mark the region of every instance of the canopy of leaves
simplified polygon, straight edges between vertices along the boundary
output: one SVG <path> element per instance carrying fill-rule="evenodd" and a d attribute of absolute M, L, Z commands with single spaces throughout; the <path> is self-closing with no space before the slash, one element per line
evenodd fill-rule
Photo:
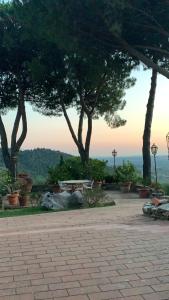
<path fill-rule="evenodd" d="M 82 106 L 85 107 L 84 111 L 92 114 L 94 118 L 98 118 L 100 116 L 104 116 L 109 125 L 113 125 L 114 121 L 115 112 L 120 109 L 123 109 L 125 102 L 123 98 L 125 94 L 125 90 L 133 85 L 135 81 L 129 77 L 134 64 L 123 55 L 114 54 L 114 55 L 95 56 L 91 54 L 84 56 L 77 54 L 79 53 L 69 54 L 57 50 L 55 46 L 53 53 L 49 53 L 47 61 L 42 54 L 41 60 L 36 62 L 38 64 L 33 63 L 34 66 L 39 66 L 42 81 L 41 82 L 40 90 L 37 91 L 35 102 L 38 110 L 47 115 L 58 115 L 61 109 L 62 100 L 67 107 L 71 106 L 77 108 L 77 111 L 80 111 Z M 117 117 L 116 120 L 121 121 Z M 39 78 L 38 73 L 36 78 Z"/>
<path fill-rule="evenodd" d="M 126 41 L 133 49 L 139 51 L 136 53 L 129 51 L 129 55 L 138 62 L 142 59 L 142 54 L 150 61 L 143 60 L 148 67 L 152 66 L 151 61 L 158 61 L 158 66 L 168 73 L 169 43 L 169 24 L 168 20 L 169 12 L 169 4 L 168 0 L 108 0 L 83 0 L 85 1 L 78 0 L 60 1 L 40 0 L 40 5 L 36 7 L 37 2 L 33 0 L 29 0 L 25 7 L 40 13 L 43 19 L 48 24 L 55 18 L 56 22 L 54 23 L 53 30 L 48 31 L 48 39 L 54 38 L 62 48 L 66 44 L 69 49 L 75 46 L 83 52 L 90 50 L 97 55 L 98 51 L 104 53 L 114 53 L 114 51 L 123 51 L 123 53 L 128 53 L 129 48 L 125 45 Z M 62 32 L 67 32 L 67 39 L 62 38 Z"/>
<path fill-rule="evenodd" d="M 62 100 L 67 107 L 76 106 L 77 110 L 81 110 L 82 104 L 82 97 L 86 110 L 85 112 L 92 113 L 93 117 L 104 116 L 109 125 L 114 126 L 115 124 L 122 125 L 126 122 L 115 116 L 115 112 L 119 109 L 123 109 L 125 102 L 123 101 L 124 91 L 134 84 L 134 80 L 130 79 L 130 73 L 136 62 L 123 53 L 116 47 L 110 51 L 101 45 L 99 41 L 103 36 L 104 31 L 108 32 L 108 27 L 98 13 L 106 9 L 104 1 L 93 1 L 89 0 L 81 1 L 72 1 L 67 2 L 58 0 L 57 1 L 43 0 L 38 1 L 34 0 L 22 1 L 14 0 L 17 13 L 24 23 L 27 29 L 28 34 L 32 33 L 38 41 L 40 51 L 37 59 L 33 60 L 33 73 L 36 80 L 41 81 L 41 85 L 36 92 L 36 107 L 39 111 L 48 115 L 56 115 L 60 114 L 60 101 Z M 98 36 L 93 36 L 95 32 Z"/>
<path fill-rule="evenodd" d="M 18 98 L 19 88 L 21 87 L 24 92 L 25 96 L 25 100 L 31 100 L 32 94 L 31 90 L 32 86 L 31 73 L 30 75 L 29 65 L 33 58 L 36 54 L 36 49 L 35 42 L 32 38 L 31 40 L 25 39 L 25 29 L 23 25 L 18 19 L 16 15 L 12 4 L 1 4 L 0 7 L 0 58 L 1 56 L 0 65 L 0 108 L 2 113 L 8 109 L 17 107 L 18 102 Z"/>

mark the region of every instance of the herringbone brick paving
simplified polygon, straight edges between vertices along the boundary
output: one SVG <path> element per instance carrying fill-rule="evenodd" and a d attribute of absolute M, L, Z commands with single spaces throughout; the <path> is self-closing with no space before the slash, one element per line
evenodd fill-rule
<path fill-rule="evenodd" d="M 169 236 L 168 221 L 157 221 L 144 217 L 141 210 L 144 200 L 133 198 L 124 200 L 125 194 L 120 200 L 120 195 L 113 194 L 117 200 L 117 205 L 113 207 L 98 208 L 39 215 L 0 219 L 0 300 L 39 300 L 44 299 L 55 300 L 109 300 L 113 299 L 122 300 L 161 300 L 169 299 Z"/>

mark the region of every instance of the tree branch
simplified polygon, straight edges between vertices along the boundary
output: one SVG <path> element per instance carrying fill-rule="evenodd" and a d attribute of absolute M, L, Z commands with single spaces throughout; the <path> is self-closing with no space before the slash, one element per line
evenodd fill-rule
<path fill-rule="evenodd" d="M 0 117 L 0 129 L 1 143 L 2 153 L 4 160 L 6 168 L 10 168 L 10 155 L 8 147 L 8 144 L 7 137 L 4 125 L 2 119 L 1 115 Z"/>
<path fill-rule="evenodd" d="M 85 145 L 85 150 L 88 154 L 89 152 L 90 144 L 91 140 L 92 130 L 92 116 L 90 115 L 86 116 L 88 117 L 88 126 L 86 138 Z"/>
<path fill-rule="evenodd" d="M 15 150 L 14 150 L 16 146 L 16 140 L 19 127 L 20 120 L 21 118 L 21 113 L 20 106 L 18 103 L 18 107 L 16 116 L 12 132 L 11 139 L 11 151 L 13 154 Z"/>
<path fill-rule="evenodd" d="M 151 46 L 136 45 L 134 45 L 135 48 L 142 49 L 149 49 L 160 53 L 165 54 L 169 56 L 169 51 L 161 49 L 162 48 L 158 48 Z"/>
<path fill-rule="evenodd" d="M 83 125 L 84 111 L 84 110 L 83 106 L 82 106 L 79 118 L 78 133 L 78 141 L 82 146 L 83 144 L 82 137 Z"/>
<path fill-rule="evenodd" d="M 63 112 L 65 118 L 68 125 L 68 127 L 72 136 L 73 139 L 78 148 L 81 146 L 78 141 L 78 140 L 74 131 L 71 123 L 66 110 L 63 100 L 61 98 L 60 102 Z"/>
<path fill-rule="evenodd" d="M 159 66 L 150 59 L 148 58 L 143 54 L 137 50 L 132 46 L 130 45 L 123 39 L 116 34 L 114 33 L 112 33 L 119 43 L 125 49 L 132 55 L 139 59 L 143 63 L 147 66 L 155 70 L 161 74 L 162 75 L 169 79 L 169 72 L 163 68 Z"/>
<path fill-rule="evenodd" d="M 92 115 L 94 111 L 94 107 L 95 108 L 99 97 L 102 90 L 103 86 L 105 82 L 106 72 L 105 72 L 102 77 L 99 84 L 98 85 L 96 93 L 95 102 L 94 100 L 93 106 L 90 112 Z"/>
<path fill-rule="evenodd" d="M 22 94 L 22 98 L 20 102 L 20 106 L 22 121 L 22 130 L 21 134 L 19 138 L 16 142 L 16 146 L 15 148 L 16 152 L 20 152 L 19 151 L 26 137 L 27 133 L 27 121 L 26 112 L 24 100 L 24 96 Z"/>

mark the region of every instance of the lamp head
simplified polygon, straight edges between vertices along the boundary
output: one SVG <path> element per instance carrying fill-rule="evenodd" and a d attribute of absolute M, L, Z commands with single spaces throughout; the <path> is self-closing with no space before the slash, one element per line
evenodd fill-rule
<path fill-rule="evenodd" d="M 112 156 L 115 156 L 113 157 L 117 156 L 117 151 L 114 149 L 112 152 Z"/>
<path fill-rule="evenodd" d="M 153 144 L 151 147 L 151 153 L 154 155 L 156 155 L 158 150 L 158 148 L 156 144 Z"/>

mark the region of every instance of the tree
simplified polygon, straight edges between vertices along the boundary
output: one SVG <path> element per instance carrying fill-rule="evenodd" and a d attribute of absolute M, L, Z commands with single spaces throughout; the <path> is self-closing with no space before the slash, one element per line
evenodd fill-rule
<path fill-rule="evenodd" d="M 151 180 L 151 164 L 150 149 L 151 127 L 152 120 L 157 76 L 157 72 L 158 72 L 169 78 L 168 66 L 169 58 L 169 24 L 168 20 L 169 10 L 169 1 L 153 1 L 147 0 L 139 1 L 122 1 L 96 1 L 94 5 L 92 1 L 88 0 L 82 2 L 71 0 L 67 5 L 67 10 L 65 10 L 71 26 L 67 26 L 67 28 L 71 28 L 71 36 L 78 36 L 80 45 L 84 39 L 87 39 L 91 47 L 96 47 L 101 51 L 113 52 L 116 49 L 129 54 L 132 58 L 144 63 L 145 66 L 152 69 L 152 77 L 150 93 L 147 108 L 143 138 L 143 178 L 150 182 Z"/>
<path fill-rule="evenodd" d="M 24 40 L 24 30 L 22 26 L 16 18 L 13 8 L 11 4 L 2 4 L 0 7 L 0 37 L 1 41 L 0 52 L 1 56 L 0 67 L 0 132 L 2 152 L 5 165 L 14 179 L 16 176 L 16 164 L 18 153 L 26 137 L 27 131 L 27 122 L 25 106 L 25 101 L 30 100 L 32 96 L 30 91 L 32 86 L 29 71 L 28 64 L 31 60 L 33 55 L 32 45 Z M 2 115 L 9 110 L 14 108 L 18 109 L 16 115 L 12 131 L 10 148 L 9 149 L 7 136 L 2 117 Z M 19 127 L 22 124 L 21 132 L 18 138 Z"/>
<path fill-rule="evenodd" d="M 83 1 L 71 0 L 67 2 L 59 1 L 53 2 L 49 0 L 45 1 L 41 0 L 37 8 L 37 1 L 32 0 L 28 1 L 23 1 L 24 6 L 29 9 L 29 15 L 31 11 L 37 12 L 48 22 L 52 20 L 57 16 L 58 20 L 48 33 L 48 37 L 56 40 L 64 47 L 65 40 L 70 49 L 74 42 L 77 48 L 83 49 L 88 48 L 96 50 L 100 53 L 113 53 L 116 51 L 126 53 L 134 60 L 141 62 L 149 68 L 158 72 L 169 78 L 168 64 L 169 50 L 169 24 L 168 20 L 169 10 L 169 4 L 168 0 L 156 0 L 152 2 L 151 0 L 120 0 L 116 1 L 96 0 L 97 1 L 87 0 Z M 150 162 L 149 143 L 150 145 L 150 124 L 153 119 L 149 118 L 149 129 L 145 127 L 144 138 L 143 153 L 144 165 L 143 169 L 144 177 L 150 176 L 149 171 L 151 167 Z M 147 126 L 148 122 L 147 117 L 152 116 L 153 111 L 147 111 L 147 116 L 145 124 Z M 61 39 L 63 31 L 67 32 L 66 39 Z M 148 105 L 148 109 L 151 107 L 152 110 L 153 106 Z M 72 38 L 74 41 L 72 44 Z"/>
<path fill-rule="evenodd" d="M 19 7 L 19 12 L 27 21 L 27 27 L 31 32 L 34 20 L 33 16 L 36 16 L 36 34 L 41 45 L 41 50 L 39 56 L 39 60 L 36 61 L 35 73 L 35 81 L 37 78 L 40 89 L 37 91 L 36 106 L 41 112 L 50 115 L 58 115 L 62 112 L 65 118 L 73 139 L 78 149 L 81 159 L 84 164 L 88 162 L 92 131 L 93 119 L 103 116 L 109 125 L 113 127 L 117 127 L 126 123 L 115 112 L 123 108 L 125 103 L 123 100 L 125 89 L 133 85 L 134 81 L 130 77 L 130 73 L 135 64 L 135 62 L 122 53 L 118 53 L 115 49 L 112 53 L 108 53 L 104 49 L 98 52 L 94 45 L 90 44 L 90 38 L 82 43 L 80 39 L 71 38 L 66 26 L 70 25 L 69 20 L 69 10 L 66 16 L 62 11 L 68 5 L 60 1 L 54 2 L 42 0 L 38 2 L 34 0 L 32 1 L 22 1 Z M 72 106 L 76 108 L 79 115 L 78 129 L 78 133 L 76 134 L 66 110 Z M 87 118 L 87 130 L 85 138 L 83 139 L 84 118 Z M 42 45 L 42 37 L 45 44 Z"/>
<path fill-rule="evenodd" d="M 89 159 L 89 155 L 92 132 L 93 119 L 103 116 L 110 127 L 118 127 L 125 124 L 125 120 L 123 120 L 115 113 L 119 110 L 123 109 L 125 102 L 123 99 L 125 89 L 128 88 L 134 84 L 134 80 L 130 78 L 130 72 L 134 65 L 124 56 L 115 55 L 94 55 L 88 51 L 85 55 L 77 52 L 70 52 L 68 53 L 62 52 L 62 63 L 59 69 L 56 68 L 56 64 L 51 63 L 51 68 L 49 68 L 50 63 L 57 60 L 51 56 L 51 51 L 48 56 L 47 66 L 42 69 L 44 69 L 43 80 L 41 84 L 41 92 L 37 92 L 38 96 L 36 101 L 36 106 L 41 113 L 48 115 L 57 115 L 62 112 L 64 116 L 73 139 L 77 147 L 83 164 L 87 164 Z M 66 108 L 71 107 L 76 108 L 79 115 L 78 128 L 78 133 L 76 134 Z M 84 118 L 87 118 L 87 128 L 86 137 L 84 137 Z M 46 61 L 41 54 L 42 62 Z M 61 61 L 61 57 L 59 55 L 59 61 Z M 58 53 L 55 50 L 53 54 Z M 58 54 L 56 56 L 58 59 Z"/>
<path fill-rule="evenodd" d="M 152 70 L 151 85 L 147 106 L 147 110 L 146 113 L 144 130 L 143 137 L 143 146 L 142 150 L 143 154 L 143 178 L 147 183 L 151 183 L 151 160 L 150 145 L 151 131 L 151 127 L 153 116 L 153 112 L 154 106 L 155 96 L 157 81 L 157 72 L 156 70 Z"/>

